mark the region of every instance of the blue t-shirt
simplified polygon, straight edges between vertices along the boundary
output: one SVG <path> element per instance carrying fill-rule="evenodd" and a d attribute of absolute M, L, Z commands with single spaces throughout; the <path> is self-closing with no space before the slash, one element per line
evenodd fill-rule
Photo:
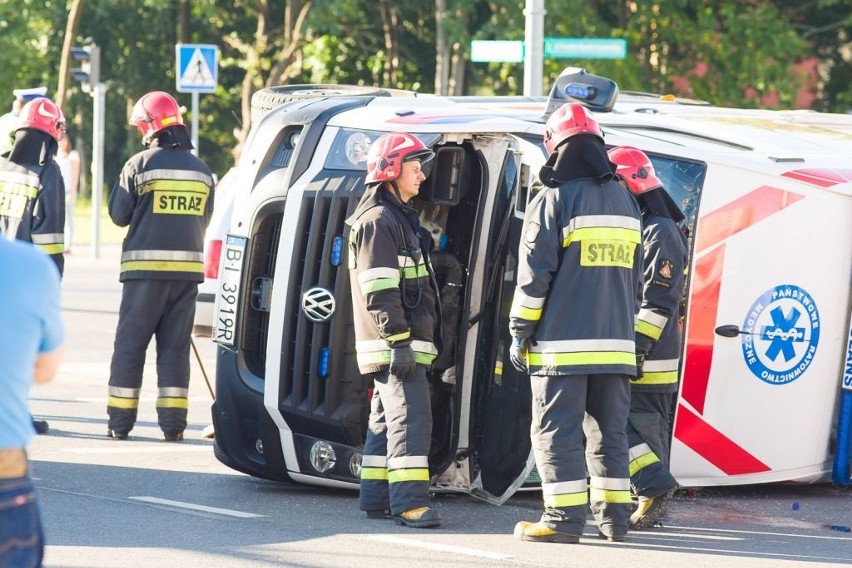
<path fill-rule="evenodd" d="M 24 448 L 35 434 L 28 406 L 28 394 L 33 381 L 33 373 L 37 355 L 58 349 L 65 335 L 60 304 L 60 277 L 55 263 L 46 255 L 29 243 L 7 240 L 0 235 L 0 449 Z"/>

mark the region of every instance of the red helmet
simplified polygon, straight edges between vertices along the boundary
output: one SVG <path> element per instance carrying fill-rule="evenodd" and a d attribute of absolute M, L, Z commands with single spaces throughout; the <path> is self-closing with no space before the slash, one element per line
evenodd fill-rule
<path fill-rule="evenodd" d="M 154 134 L 167 127 L 183 124 L 180 107 L 175 99 L 170 94 L 160 91 L 155 91 L 143 95 L 134 106 L 128 123 L 135 126 L 140 130 L 143 140 L 149 140 Z"/>
<path fill-rule="evenodd" d="M 368 184 L 395 180 L 400 176 L 402 169 L 402 163 L 413 160 L 419 160 L 423 166 L 434 157 L 434 152 L 428 148 L 415 136 L 405 133 L 394 133 L 386 133 L 380 137 L 370 146 L 367 158 L 367 174 L 365 182 Z"/>
<path fill-rule="evenodd" d="M 624 179 L 629 190 L 634 194 L 639 195 L 662 186 L 663 184 L 656 175 L 652 162 L 645 153 L 634 147 L 622 146 L 613 148 L 608 151 L 608 158 L 617 166 L 616 173 Z"/>
<path fill-rule="evenodd" d="M 45 97 L 40 97 L 27 102 L 22 108 L 18 116 L 18 120 L 16 129 L 28 128 L 32 128 L 40 130 L 49 134 L 58 141 L 64 134 L 66 130 L 65 118 L 60 108 L 52 101 Z"/>
<path fill-rule="evenodd" d="M 544 139 L 544 144 L 549 156 L 556 148 L 567 139 L 580 133 L 588 133 L 598 136 L 603 142 L 603 133 L 600 127 L 591 114 L 585 107 L 578 103 L 571 102 L 565 104 L 552 113 L 547 121 Z"/>

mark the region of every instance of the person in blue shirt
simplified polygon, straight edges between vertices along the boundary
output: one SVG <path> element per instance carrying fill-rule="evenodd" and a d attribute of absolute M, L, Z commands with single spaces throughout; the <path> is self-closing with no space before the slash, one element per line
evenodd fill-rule
<path fill-rule="evenodd" d="M 35 434 L 28 407 L 28 394 L 32 384 L 50 381 L 55 376 L 60 359 L 64 330 L 60 307 L 60 277 L 58 269 L 49 257 L 29 243 L 0 239 L 0 358 L 0 485 L 0 566 L 28 567 L 42 565 L 44 541 L 34 484 L 29 474 L 26 447 Z"/>

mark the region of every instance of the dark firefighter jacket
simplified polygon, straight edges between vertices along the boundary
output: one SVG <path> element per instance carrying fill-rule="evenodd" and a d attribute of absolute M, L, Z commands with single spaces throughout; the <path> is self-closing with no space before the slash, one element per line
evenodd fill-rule
<path fill-rule="evenodd" d="M 644 283 L 642 303 L 636 325 L 637 350 L 647 353 L 642 378 L 632 383 L 632 387 L 645 391 L 662 392 L 676 392 L 677 386 L 680 345 L 679 307 L 684 291 L 684 272 L 687 260 L 687 243 L 685 235 L 671 218 L 643 211 Z"/>
<path fill-rule="evenodd" d="M 438 322 L 437 287 L 427 253 L 432 237 L 420 229 L 417 210 L 403 204 L 379 185 L 369 188 L 347 223 L 351 227 L 349 242 L 349 259 L 357 358 L 360 372 L 364 374 L 378 372 L 388 368 L 392 348 L 411 344 L 417 363 L 430 366 L 438 353 Z"/>
<path fill-rule="evenodd" d="M 642 275 L 641 224 L 638 204 L 624 187 L 610 177 L 603 182 L 596 178 L 575 179 L 540 191 L 530 203 L 526 212 L 519 253 L 518 279 L 510 314 L 510 329 L 513 336 L 530 339 L 528 359 L 530 374 L 557 375 L 615 373 L 635 375 L 635 321 Z"/>
<path fill-rule="evenodd" d="M 205 163 L 187 150 L 158 146 L 155 139 L 152 147 L 137 154 L 127 161 L 109 198 L 109 214 L 116 226 L 130 226 L 122 248 L 120 281 L 135 279 L 153 279 L 203 281 L 203 249 L 204 233 L 212 213 L 213 203 L 213 177 Z"/>
<path fill-rule="evenodd" d="M 47 134 L 30 128 L 17 131 L 15 144 L 8 158 L 0 157 L 0 232 L 7 238 L 31 242 L 54 260 L 61 274 L 64 269 L 65 190 L 59 167 L 54 160 L 56 142 Z"/>

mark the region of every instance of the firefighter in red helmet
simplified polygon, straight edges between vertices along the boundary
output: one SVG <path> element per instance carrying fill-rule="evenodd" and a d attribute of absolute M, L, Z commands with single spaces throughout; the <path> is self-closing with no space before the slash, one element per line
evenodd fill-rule
<path fill-rule="evenodd" d="M 54 260 L 61 274 L 64 269 L 65 192 L 60 170 L 54 159 L 58 148 L 58 141 L 65 133 L 65 117 L 57 105 L 47 97 L 37 97 L 26 103 L 18 115 L 13 146 L 6 157 L 0 159 L 0 230 L 6 238 L 31 242 Z"/>
<path fill-rule="evenodd" d="M 640 372 L 631 385 L 631 406 L 627 430 L 631 461 L 631 487 L 638 498 L 637 507 L 630 519 L 631 529 L 644 529 L 654 524 L 677 489 L 676 481 L 669 471 L 669 450 L 671 410 L 677 388 L 680 351 L 679 307 L 683 295 L 684 277 L 688 251 L 686 237 L 678 225 L 685 217 L 664 189 L 648 156 L 637 148 L 623 146 L 608 150 L 609 159 L 617 166 L 616 172 L 621 182 L 636 198 L 642 211 L 644 259 L 644 282 L 641 305 L 636 325 L 637 360 Z"/>
<path fill-rule="evenodd" d="M 566 103 L 547 119 L 544 143 L 550 157 L 538 175 L 545 187 L 534 196 L 526 211 L 518 255 L 518 276 L 510 313 L 510 360 L 515 368 L 530 375 L 533 404 L 531 438 L 537 469 L 541 477 L 544 510 L 538 522 L 520 521 L 515 528 L 515 535 L 525 541 L 577 543 L 584 530 L 588 506 L 597 521 L 599 537 L 612 541 L 624 540 L 631 510 L 626 429 L 630 397 L 630 378 L 636 374 L 634 322 L 641 279 L 641 228 L 639 208 L 629 192 L 617 183 L 604 146 L 603 132 L 589 111 L 579 103 Z"/>
<path fill-rule="evenodd" d="M 122 250 L 120 274 L 123 289 L 110 372 L 108 406 L 108 436 L 117 439 L 126 439 L 136 421 L 146 349 L 152 337 L 156 335 L 158 388 L 156 405 L 159 425 L 167 441 L 182 441 L 187 422 L 190 337 L 194 315 L 198 283 L 203 281 L 203 236 L 212 213 L 214 183 L 212 173 L 205 163 L 191 152 L 192 145 L 177 101 L 168 93 L 157 91 L 143 95 L 133 107 L 129 123 L 139 129 L 145 149 L 133 156 L 126 162 L 109 198 L 109 215 L 118 226 L 130 226 Z"/>
<path fill-rule="evenodd" d="M 411 204 L 426 176 L 434 154 L 417 137 L 404 133 L 387 133 L 371 144 L 367 159 L 366 191 L 347 223 L 350 227 L 349 262 L 358 367 L 361 373 L 372 379 L 373 391 L 367 436 L 363 452 L 360 487 L 360 508 L 371 518 L 394 518 L 399 524 L 419 528 L 436 527 L 441 521 L 438 512 L 430 507 L 430 476 L 428 464 L 432 425 L 427 371 L 438 354 L 439 312 L 436 283 L 429 260 L 431 237 L 419 224 L 418 212 Z"/>

